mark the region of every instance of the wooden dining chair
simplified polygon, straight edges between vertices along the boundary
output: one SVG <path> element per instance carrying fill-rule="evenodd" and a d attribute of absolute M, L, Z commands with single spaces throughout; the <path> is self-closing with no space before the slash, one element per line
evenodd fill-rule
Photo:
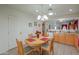
<path fill-rule="evenodd" d="M 47 44 L 43 44 L 42 47 L 43 50 L 47 52 L 48 52 L 49 55 L 52 54 L 54 54 L 54 43 L 53 44 L 54 40 L 53 37 Z M 53 52 L 53 53 L 52 53 L 52 52 Z"/>
<path fill-rule="evenodd" d="M 44 33 L 44 36 L 47 37 L 49 36 L 48 33 Z"/>
<path fill-rule="evenodd" d="M 29 54 L 33 51 L 31 47 L 28 46 L 24 48 L 21 40 L 20 42 L 17 38 L 16 40 L 18 52 L 19 55 Z"/>
<path fill-rule="evenodd" d="M 17 44 L 18 54 L 20 55 L 24 55 L 24 50 L 22 44 L 22 42 L 16 39 Z"/>

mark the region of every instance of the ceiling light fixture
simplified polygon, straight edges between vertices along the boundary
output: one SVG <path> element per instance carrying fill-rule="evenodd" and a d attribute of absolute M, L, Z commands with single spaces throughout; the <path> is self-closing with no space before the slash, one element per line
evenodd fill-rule
<path fill-rule="evenodd" d="M 38 15 L 37 19 L 40 20 L 41 19 L 41 15 Z"/>
<path fill-rule="evenodd" d="M 47 14 L 46 16 L 45 13 L 42 11 L 40 12 L 41 14 L 37 16 L 37 20 L 41 20 L 44 21 L 48 20 Z M 43 5 L 41 5 L 41 10 L 43 7 Z M 37 12 L 39 11 L 37 10 L 36 10 Z"/>
<path fill-rule="evenodd" d="M 64 18 L 58 19 L 60 22 L 62 22 L 66 19 Z"/>
<path fill-rule="evenodd" d="M 48 20 L 48 19 L 47 15 L 43 15 L 43 18 L 47 20 Z"/>
<path fill-rule="evenodd" d="M 50 16 L 54 14 L 52 11 L 52 8 L 49 8 L 48 11 L 49 12 L 48 15 L 50 15 Z"/>
<path fill-rule="evenodd" d="M 49 13 L 47 14 L 49 15 L 53 15 L 53 13 L 51 12 Z"/>
<path fill-rule="evenodd" d="M 46 19 L 42 18 L 40 19 L 43 21 Z"/>
<path fill-rule="evenodd" d="M 38 15 L 37 20 L 42 20 L 43 21 L 48 20 L 48 19 L 47 15 L 42 15 L 44 16 Z"/>
<path fill-rule="evenodd" d="M 73 9 L 69 9 L 70 13 L 72 10 Z"/>
<path fill-rule="evenodd" d="M 36 10 L 34 11 L 38 12 L 40 11 Z"/>

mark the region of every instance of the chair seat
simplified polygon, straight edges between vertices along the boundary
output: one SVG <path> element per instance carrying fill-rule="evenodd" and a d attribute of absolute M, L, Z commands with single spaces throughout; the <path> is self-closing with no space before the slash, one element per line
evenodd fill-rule
<path fill-rule="evenodd" d="M 32 48 L 28 46 L 24 48 L 24 49 L 26 53 L 32 50 Z"/>
<path fill-rule="evenodd" d="M 47 44 L 43 44 L 42 47 L 47 48 L 48 48 L 49 45 Z"/>

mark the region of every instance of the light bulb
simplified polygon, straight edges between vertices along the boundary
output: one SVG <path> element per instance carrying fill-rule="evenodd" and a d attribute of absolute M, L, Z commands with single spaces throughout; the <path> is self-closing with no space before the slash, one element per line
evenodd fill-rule
<path fill-rule="evenodd" d="M 51 12 L 49 13 L 47 14 L 49 15 L 53 15 L 53 13 Z"/>
<path fill-rule="evenodd" d="M 47 20 L 48 19 L 47 15 L 43 15 L 43 18 Z"/>
<path fill-rule="evenodd" d="M 55 31 L 57 29 L 56 25 L 55 27 Z"/>
<path fill-rule="evenodd" d="M 44 18 L 41 18 L 42 21 L 44 21 Z"/>
<path fill-rule="evenodd" d="M 34 11 L 38 12 L 40 11 L 36 10 Z"/>
<path fill-rule="evenodd" d="M 41 18 L 41 16 L 39 14 L 37 18 L 39 21 Z"/>
<path fill-rule="evenodd" d="M 69 9 L 70 13 L 72 10 L 73 9 Z"/>

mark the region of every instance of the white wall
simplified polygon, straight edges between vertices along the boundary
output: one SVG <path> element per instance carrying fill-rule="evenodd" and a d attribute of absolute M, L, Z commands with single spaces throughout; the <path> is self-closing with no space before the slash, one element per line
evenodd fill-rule
<path fill-rule="evenodd" d="M 1 53 L 8 50 L 8 18 L 6 12 L 5 14 L 5 10 L 4 6 L 1 6 L 0 4 L 0 53 Z"/>
<path fill-rule="evenodd" d="M 79 19 L 78 21 L 78 31 L 79 29 Z"/>
<path fill-rule="evenodd" d="M 0 10 L 0 53 L 6 51 L 8 48 L 8 20 L 6 16 L 7 15 L 2 15 L 2 12 Z"/>
<path fill-rule="evenodd" d="M 22 39 L 20 40 L 24 41 L 25 37 L 25 36 L 29 35 L 27 34 L 33 32 L 35 28 L 38 28 L 33 26 L 35 25 L 32 26 L 34 27 L 29 28 L 28 25 L 29 22 L 33 22 L 32 23 L 37 20 L 33 19 L 35 18 L 28 17 L 28 15 L 21 12 L 15 9 L 13 9 L 9 7 L 6 5 L 0 5 L 0 53 L 2 53 L 8 50 L 9 48 L 9 43 L 14 42 L 15 43 L 14 46 L 16 46 L 16 42 L 15 44 L 16 40 L 16 39 L 13 40 L 15 41 L 11 41 L 11 39 L 9 39 L 10 34 L 7 34 L 11 32 L 11 30 L 9 30 L 8 25 L 9 25 L 8 22 L 9 17 L 11 16 L 15 18 L 15 23 L 14 22 L 15 26 L 15 36 L 16 34 L 15 38 L 17 38 L 18 38 L 18 33 L 21 32 L 23 33 Z M 10 20 L 14 21 L 13 19 Z M 11 48 L 13 48 L 12 46 Z M 40 22 L 39 21 L 39 23 L 40 23 Z M 10 28 L 11 28 L 11 27 L 10 26 Z"/>

